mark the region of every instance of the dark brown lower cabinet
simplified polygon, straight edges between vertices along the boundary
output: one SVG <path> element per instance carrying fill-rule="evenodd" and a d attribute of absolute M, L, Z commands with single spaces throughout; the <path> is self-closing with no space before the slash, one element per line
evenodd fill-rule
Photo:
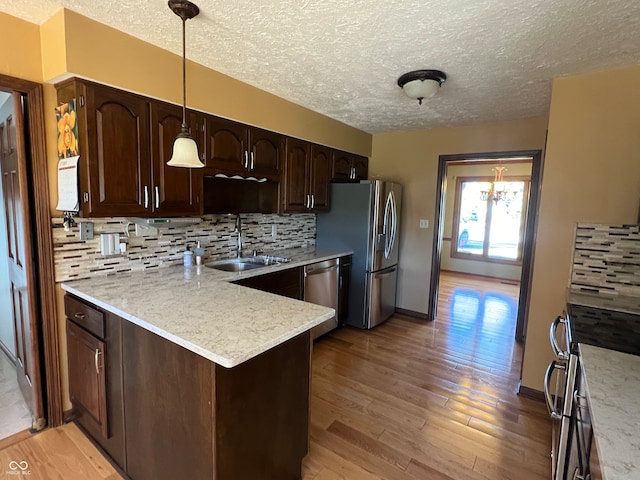
<path fill-rule="evenodd" d="M 90 425 L 84 406 L 76 410 L 76 421 L 133 480 L 187 478 L 191 480 L 212 479 L 301 480 L 301 461 L 308 452 L 310 371 L 310 335 L 305 332 L 233 368 L 227 369 L 178 345 L 115 315 L 86 306 L 104 317 L 105 334 L 103 356 L 106 378 L 106 409 L 109 429 L 106 437 L 99 427 Z M 70 378 L 70 391 L 75 392 L 94 388 L 95 384 L 77 373 L 95 369 L 95 352 L 93 340 L 85 342 L 85 335 L 96 337 L 68 319 L 71 329 L 68 333 L 70 372 L 77 370 Z M 66 295 L 65 307 L 84 305 L 75 297 Z M 67 309 L 67 317 L 77 314 L 87 319 L 85 312 Z M 97 397 L 92 392 L 85 401 L 91 405 Z"/>
<path fill-rule="evenodd" d="M 70 387 L 70 398 L 76 410 L 81 413 L 84 423 L 94 425 L 102 437 L 108 438 L 109 434 L 107 411 L 106 378 L 103 362 L 105 347 L 104 342 L 89 333 L 67 318 L 67 349 L 69 365 Z"/>
<path fill-rule="evenodd" d="M 123 361 L 127 463 L 127 474 L 133 479 L 211 479 L 213 470 L 214 391 L 213 387 L 215 367 L 212 362 L 125 320 L 123 327 Z"/>
<path fill-rule="evenodd" d="M 126 463 L 124 436 L 124 420 L 122 382 L 121 317 L 92 307 L 70 295 L 65 295 L 65 310 L 67 318 L 67 351 L 69 370 L 69 387 L 73 410 L 73 420 L 124 470 Z"/>
<path fill-rule="evenodd" d="M 303 271 L 302 267 L 295 267 L 289 269 L 278 271 L 271 273 L 255 276 L 240 280 L 234 283 L 251 288 L 300 300 L 303 300 Z"/>

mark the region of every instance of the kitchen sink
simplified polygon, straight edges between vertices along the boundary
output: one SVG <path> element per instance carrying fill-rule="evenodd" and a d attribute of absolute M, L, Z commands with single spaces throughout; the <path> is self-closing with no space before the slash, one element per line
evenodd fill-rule
<path fill-rule="evenodd" d="M 289 262 L 291 259 L 280 257 L 276 257 L 264 255 L 259 256 L 245 257 L 220 260 L 205 264 L 206 267 L 229 272 L 240 272 L 260 268 L 271 265 L 275 265 Z"/>
<path fill-rule="evenodd" d="M 261 268 L 267 265 L 263 264 L 248 262 L 234 262 L 223 261 L 222 263 L 206 264 L 205 266 L 216 269 L 224 271 L 233 272 L 238 272 L 260 268 Z"/>

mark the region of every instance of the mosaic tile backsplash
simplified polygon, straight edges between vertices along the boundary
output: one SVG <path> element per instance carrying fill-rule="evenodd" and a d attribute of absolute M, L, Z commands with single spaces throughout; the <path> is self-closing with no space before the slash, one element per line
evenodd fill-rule
<path fill-rule="evenodd" d="M 605 293 L 636 297 L 640 297 L 640 225 L 621 225 L 613 226 L 589 224 L 578 224 L 577 228 L 570 289 L 596 293 Z"/>
<path fill-rule="evenodd" d="M 234 233 L 236 215 L 204 215 L 200 224 L 185 227 L 159 229 L 156 236 L 135 236 L 135 225 L 122 218 L 86 219 L 94 224 L 94 240 L 80 240 L 78 225 L 66 232 L 63 227 L 61 218 L 52 218 L 53 230 L 55 273 L 56 282 L 60 282 L 118 273 L 165 267 L 182 263 L 184 250 L 187 244 L 193 248 L 198 240 L 205 250 L 204 261 L 235 256 L 238 235 Z M 315 245 L 316 223 L 314 214 L 277 215 L 257 214 L 242 214 L 242 234 L 245 254 L 257 249 L 265 252 L 296 247 L 309 247 Z M 127 244 L 125 253 L 106 256 L 100 254 L 100 233 L 120 233 L 120 241 Z M 273 224 L 277 230 L 275 238 L 271 237 Z"/>

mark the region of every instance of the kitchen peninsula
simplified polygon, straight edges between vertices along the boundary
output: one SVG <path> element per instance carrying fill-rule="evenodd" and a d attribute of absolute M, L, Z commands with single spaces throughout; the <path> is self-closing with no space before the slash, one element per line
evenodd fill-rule
<path fill-rule="evenodd" d="M 154 478 L 227 479 L 299 479 L 302 460 L 308 451 L 311 328 L 333 317 L 332 309 L 236 285 L 229 282 L 256 275 L 255 271 L 240 274 L 216 271 L 205 267 L 176 267 L 64 283 L 68 341 L 79 348 L 69 347 L 70 391 L 78 423 L 132 479 Z M 95 369 L 106 373 L 102 392 L 109 404 L 100 405 L 98 384 L 95 396 L 86 392 L 92 386 L 83 381 L 74 389 L 74 377 Z M 303 256 L 290 264 L 264 267 L 264 273 L 342 254 L 323 252 Z"/>

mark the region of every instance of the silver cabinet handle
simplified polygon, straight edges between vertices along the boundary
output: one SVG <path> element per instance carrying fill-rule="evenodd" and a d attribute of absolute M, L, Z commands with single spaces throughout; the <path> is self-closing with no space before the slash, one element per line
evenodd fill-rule
<path fill-rule="evenodd" d="M 251 151 L 250 156 L 250 170 L 253 170 L 254 168 L 254 153 L 255 152 Z"/>
<path fill-rule="evenodd" d="M 74 317 L 77 319 L 82 320 L 84 320 L 86 317 L 86 315 L 82 313 L 75 313 Z"/>
<path fill-rule="evenodd" d="M 145 209 L 148 208 L 149 204 L 149 195 L 148 186 L 145 185 L 144 188 L 144 207 Z"/>
<path fill-rule="evenodd" d="M 564 352 L 560 346 L 557 339 L 557 328 L 560 323 L 566 324 L 566 317 L 558 316 L 551 325 L 549 333 L 551 346 L 554 353 L 558 359 L 563 360 L 567 360 L 569 355 L 568 356 L 568 352 Z"/>
<path fill-rule="evenodd" d="M 355 179 L 355 167 L 350 167 L 350 179 Z"/>
<path fill-rule="evenodd" d="M 155 189 L 155 208 L 158 209 L 159 209 L 160 205 L 160 197 L 159 192 L 159 188 L 156 184 Z"/>
<path fill-rule="evenodd" d="M 313 209 L 315 205 L 315 197 L 312 193 L 311 198 L 311 209 Z"/>
<path fill-rule="evenodd" d="M 248 169 L 248 163 L 249 165 L 248 156 L 248 151 L 245 150 L 244 153 L 244 168 L 247 169 Z"/>
<path fill-rule="evenodd" d="M 99 364 L 99 356 L 101 352 L 100 352 L 99 348 L 96 348 L 94 357 L 95 363 L 96 374 L 100 375 Z"/>
<path fill-rule="evenodd" d="M 310 195 L 308 194 L 307 193 L 306 198 L 305 206 L 308 210 L 310 207 Z"/>

